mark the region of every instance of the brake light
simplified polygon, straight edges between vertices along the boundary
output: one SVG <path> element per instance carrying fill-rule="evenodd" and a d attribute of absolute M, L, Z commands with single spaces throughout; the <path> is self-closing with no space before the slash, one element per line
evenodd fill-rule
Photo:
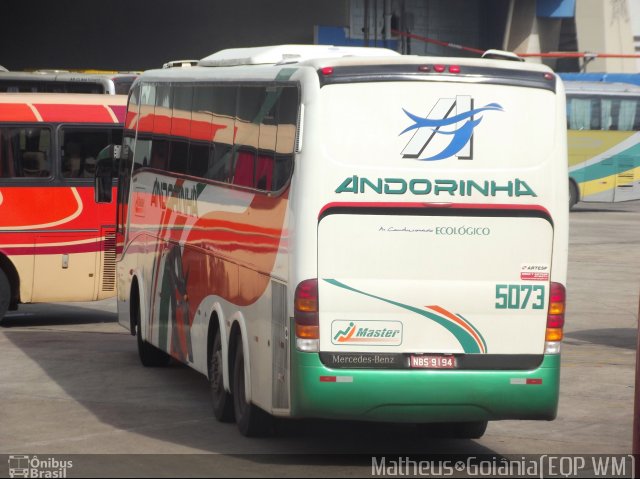
<path fill-rule="evenodd" d="M 295 329 L 296 339 L 307 340 L 319 340 L 318 286 L 317 279 L 309 279 L 299 283 L 296 289 L 294 297 L 294 313 Z M 303 349 L 308 351 L 308 345 Z"/>
<path fill-rule="evenodd" d="M 334 68 L 332 67 L 324 67 L 320 70 L 322 74 L 326 76 L 331 75 L 333 74 L 334 70 Z"/>
<path fill-rule="evenodd" d="M 434 65 L 434 69 L 437 73 L 441 73 L 445 71 L 446 67 L 447 66 L 443 65 L 439 64 L 441 65 Z"/>
<path fill-rule="evenodd" d="M 457 74 L 461 72 L 460 66 L 456 65 L 453 65 L 449 66 L 449 72 L 455 74 Z"/>
<path fill-rule="evenodd" d="M 552 282 L 550 285 L 550 298 L 547 319 L 545 339 L 547 343 L 546 348 L 546 352 L 552 351 L 559 352 L 559 347 L 558 343 L 563 340 L 563 330 L 565 319 L 566 297 L 566 291 L 564 286 L 560 283 Z"/>

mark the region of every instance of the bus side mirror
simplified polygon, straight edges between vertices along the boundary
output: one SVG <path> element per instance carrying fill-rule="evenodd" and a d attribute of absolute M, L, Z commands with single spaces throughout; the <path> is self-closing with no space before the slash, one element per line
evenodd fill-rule
<path fill-rule="evenodd" d="M 109 145 L 98 153 L 95 180 L 95 190 L 94 194 L 96 203 L 110 203 L 112 200 L 112 189 L 115 166 L 118 162 L 120 156 L 121 146 L 117 145 Z"/>

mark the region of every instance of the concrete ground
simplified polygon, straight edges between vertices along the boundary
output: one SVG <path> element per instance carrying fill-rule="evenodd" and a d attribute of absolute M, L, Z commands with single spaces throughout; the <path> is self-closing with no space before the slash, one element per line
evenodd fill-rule
<path fill-rule="evenodd" d="M 218 424 L 210 412 L 208 384 L 203 376 L 178 364 L 164 369 L 143 368 L 138 361 L 135 339 L 117 324 L 114 300 L 95 303 L 26 305 L 5 317 L 0 335 L 0 454 L 59 458 L 72 455 L 75 467 L 67 475 L 107 476 L 316 476 L 325 475 L 358 476 L 371 474 L 371 455 L 474 454 L 504 455 L 535 454 L 626 454 L 631 451 L 635 358 L 640 282 L 640 203 L 579 205 L 570 215 L 571 225 L 569 257 L 568 308 L 562 357 L 561 397 L 558 418 L 553 422 L 511 421 L 491 423 L 482 440 L 427 440 L 407 426 L 345 424 L 306 422 L 280 424 L 278 436 L 265 439 L 242 438 L 233 424 Z M 363 456 L 319 456 L 315 453 L 355 453 Z M 9 474 L 1 455 L 0 476 Z"/>

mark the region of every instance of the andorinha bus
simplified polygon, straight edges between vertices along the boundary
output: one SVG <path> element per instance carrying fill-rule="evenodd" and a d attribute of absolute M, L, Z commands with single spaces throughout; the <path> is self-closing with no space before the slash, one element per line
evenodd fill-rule
<path fill-rule="evenodd" d="M 94 196 L 95 171 L 98 153 L 107 145 L 121 140 L 127 96 L 121 95 L 26 94 L 0 94 L 0 320 L 8 309 L 16 309 L 19 303 L 97 300 L 115 296 L 115 203 L 96 203 Z"/>
<path fill-rule="evenodd" d="M 0 72 L 0 92 L 19 93 L 34 93 L 38 92 L 61 93 L 119 94 L 126 95 L 138 74 L 134 73 L 124 73 L 100 71 L 74 72 L 59 70 L 43 70 L 31 72 Z"/>
<path fill-rule="evenodd" d="M 133 85 L 120 155 L 117 230 L 119 249 L 116 268 L 119 322 L 137 336 L 139 354 L 144 366 L 163 366 L 172 357 L 209 376 L 214 415 L 223 422 L 234 419 L 245 436 L 265 433 L 273 416 L 419 423 L 457 437 L 481 437 L 489 420 L 555 418 L 559 391 L 560 345 L 563 334 L 568 231 L 565 95 L 561 82 L 547 67 L 500 60 L 403 56 L 386 49 L 287 45 L 222 51 L 201 60 L 196 67 L 145 71 Z"/>
<path fill-rule="evenodd" d="M 590 202 L 618 202 L 640 199 L 640 86 L 617 83 L 566 81 L 568 141 L 569 157 L 570 207 L 579 201 Z"/>

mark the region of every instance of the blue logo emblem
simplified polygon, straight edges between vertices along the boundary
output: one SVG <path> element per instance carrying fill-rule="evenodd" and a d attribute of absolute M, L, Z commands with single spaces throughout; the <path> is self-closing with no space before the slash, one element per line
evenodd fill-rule
<path fill-rule="evenodd" d="M 483 116 L 474 117 L 485 111 L 504 111 L 498 103 L 492 103 L 473 110 L 473 99 L 469 96 L 457 96 L 456 98 L 440 99 L 426 117 L 415 115 L 403 109 L 404 112 L 414 123 L 399 134 L 402 135 L 414 130 L 413 136 L 402 151 L 403 158 L 412 158 L 424 161 L 433 161 L 445 159 L 455 156 L 459 159 L 471 160 L 473 156 L 473 134 L 475 127 L 479 125 L 482 120 Z"/>

